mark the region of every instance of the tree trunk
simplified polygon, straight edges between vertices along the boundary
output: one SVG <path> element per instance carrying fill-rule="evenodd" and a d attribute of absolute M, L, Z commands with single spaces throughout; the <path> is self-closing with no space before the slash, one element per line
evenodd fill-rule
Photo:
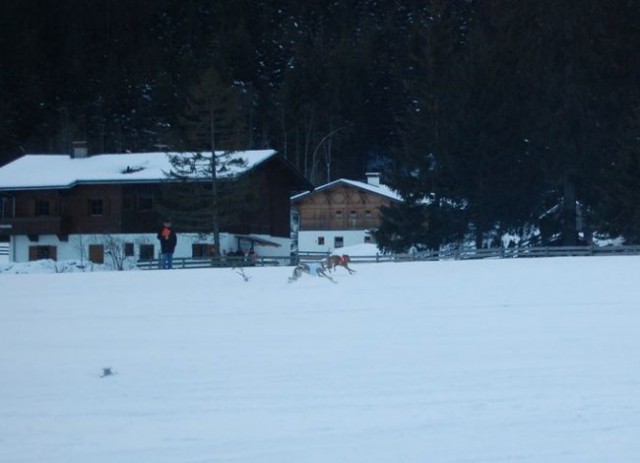
<path fill-rule="evenodd" d="M 212 195 L 212 215 L 213 239 L 216 256 L 220 256 L 220 235 L 218 215 L 218 204 L 217 181 L 217 167 L 215 150 L 216 146 L 215 139 L 215 119 L 213 102 L 210 109 L 211 151 L 211 173 Z"/>
<path fill-rule="evenodd" d="M 562 227 L 561 231 L 562 235 L 562 244 L 565 246 L 573 246 L 577 245 L 577 225 L 576 202 L 576 189 L 574 180 L 570 175 L 566 175 L 563 182 L 563 188 L 564 192 L 563 197 L 563 206 L 561 224 L 562 222 Z"/>

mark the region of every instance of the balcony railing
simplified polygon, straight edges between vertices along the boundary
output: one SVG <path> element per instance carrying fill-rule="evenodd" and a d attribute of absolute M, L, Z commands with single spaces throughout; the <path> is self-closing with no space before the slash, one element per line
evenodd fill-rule
<path fill-rule="evenodd" d="M 61 225 L 62 221 L 60 216 L 38 216 L 40 217 L 17 218 L 0 218 L 0 233 L 11 235 L 29 235 L 52 234 L 57 234 L 61 232 Z"/>
<path fill-rule="evenodd" d="M 377 218 L 362 218 L 354 219 L 350 218 L 318 219 L 314 219 L 304 218 L 300 223 L 300 231 L 317 230 L 359 230 L 372 228 L 376 228 L 380 226 L 381 220 Z"/>

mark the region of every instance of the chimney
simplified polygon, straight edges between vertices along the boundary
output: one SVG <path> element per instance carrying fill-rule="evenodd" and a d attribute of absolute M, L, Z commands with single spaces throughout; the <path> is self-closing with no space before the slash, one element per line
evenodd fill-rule
<path fill-rule="evenodd" d="M 367 178 L 367 183 L 374 186 L 380 186 L 380 173 L 378 172 L 369 172 L 365 174 Z"/>
<path fill-rule="evenodd" d="M 86 141 L 73 141 L 72 144 L 72 152 L 71 157 L 74 159 L 86 158 L 88 155 L 88 147 Z"/>

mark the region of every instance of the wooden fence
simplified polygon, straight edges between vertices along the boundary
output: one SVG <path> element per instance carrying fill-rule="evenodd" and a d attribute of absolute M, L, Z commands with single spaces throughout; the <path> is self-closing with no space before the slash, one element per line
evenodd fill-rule
<path fill-rule="evenodd" d="M 238 268 L 252 266 L 268 266 L 291 265 L 296 265 L 291 256 L 281 257 L 257 257 L 254 264 L 247 258 L 233 256 L 233 257 L 194 258 L 173 258 L 173 269 L 201 268 L 232 267 Z M 141 270 L 160 269 L 160 264 L 159 259 L 153 259 L 149 260 L 138 260 L 137 265 Z"/>
<path fill-rule="evenodd" d="M 580 256 L 640 255 L 640 246 L 608 246 L 604 247 L 590 246 L 562 246 L 556 247 L 505 248 L 487 249 L 457 249 L 421 252 L 413 254 L 350 255 L 350 260 L 355 263 L 397 262 L 451 260 L 464 260 L 479 259 L 555 257 Z M 220 258 L 174 258 L 172 267 L 176 269 L 222 267 L 247 267 L 253 265 L 247 258 L 239 257 L 222 257 Z M 324 252 L 302 252 L 287 256 L 265 257 L 257 257 L 254 266 L 293 266 L 300 262 L 311 262 L 324 259 L 331 254 Z M 138 267 L 142 269 L 159 269 L 159 259 L 138 261 Z M 332 254 L 340 254 L 338 250 Z"/>
<path fill-rule="evenodd" d="M 495 258 L 524 258 L 547 257 L 593 256 L 616 255 L 640 255 L 640 246 L 608 246 L 604 247 L 592 246 L 559 246 L 557 247 L 500 248 L 492 249 L 456 249 L 441 251 L 435 251 L 421 252 L 414 255 L 408 254 L 398 254 L 393 256 L 395 261 L 430 260 L 461 260 Z"/>

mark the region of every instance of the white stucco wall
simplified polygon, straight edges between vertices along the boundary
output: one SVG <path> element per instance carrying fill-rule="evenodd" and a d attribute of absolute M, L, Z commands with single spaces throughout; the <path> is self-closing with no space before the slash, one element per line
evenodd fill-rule
<path fill-rule="evenodd" d="M 301 252 L 331 252 L 336 249 L 335 242 L 336 237 L 343 237 L 343 247 L 353 246 L 369 242 L 370 243 L 374 242 L 373 238 L 363 230 L 325 230 L 321 231 L 298 231 L 298 250 Z M 324 237 L 324 244 L 319 244 L 319 237 Z M 366 241 L 365 237 L 371 237 L 370 241 Z"/>
<path fill-rule="evenodd" d="M 60 241 L 56 235 L 40 235 L 37 242 L 30 241 L 27 236 L 15 236 L 11 237 L 10 253 L 7 260 L 15 262 L 27 262 L 29 258 L 29 246 L 55 246 L 57 250 L 57 260 L 87 260 L 89 245 L 96 244 L 104 244 L 106 235 L 69 235 L 68 241 Z M 153 245 L 155 258 L 159 255 L 160 246 L 155 234 L 115 234 L 110 237 L 125 243 L 134 243 L 135 258 L 139 257 L 140 245 L 146 244 Z M 291 239 L 287 238 L 276 238 L 264 235 L 255 235 L 280 244 L 280 247 L 256 245 L 254 249 L 260 257 L 284 257 L 289 256 Z M 205 244 L 212 244 L 213 240 L 211 236 L 204 238 L 194 234 L 184 234 L 178 233 L 177 247 L 173 257 L 177 258 L 192 257 L 192 244 L 196 243 Z M 226 251 L 237 250 L 238 242 L 234 234 L 221 233 L 220 238 L 221 250 Z M 249 242 L 243 240 L 241 244 L 245 253 L 249 250 Z M 105 255 L 105 260 L 109 259 Z"/>

